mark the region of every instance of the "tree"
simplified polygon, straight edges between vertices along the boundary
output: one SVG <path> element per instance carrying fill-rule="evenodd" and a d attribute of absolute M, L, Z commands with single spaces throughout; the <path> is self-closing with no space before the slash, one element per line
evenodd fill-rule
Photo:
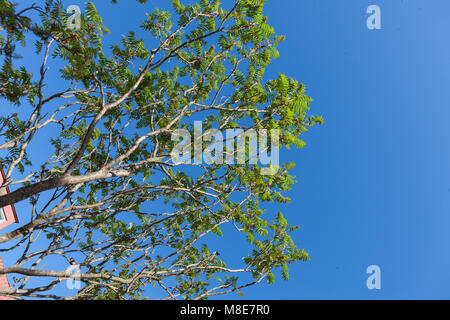
<path fill-rule="evenodd" d="M 168 11 L 157 9 L 145 16 L 140 31 L 130 32 L 117 44 L 104 48 L 104 34 L 109 32 L 92 1 L 87 2 L 79 29 L 67 29 L 70 17 L 60 1 L 46 0 L 44 6 L 20 7 L 7 0 L 0 0 L 0 53 L 2 57 L 0 96 L 7 104 L 0 119 L 0 159 L 7 178 L 0 191 L 8 187 L 13 191 L 0 197 L 0 207 L 25 201 L 30 211 L 18 213 L 22 224 L 16 229 L 0 235 L 3 255 L 13 253 L 17 261 L 0 272 L 15 277 L 12 288 L 0 288 L 0 295 L 19 297 L 81 299 L 103 299 L 180 298 L 203 299 L 216 295 L 235 292 L 266 279 L 272 283 L 277 269 L 287 281 L 289 264 L 309 259 L 307 252 L 296 247 L 289 234 L 298 227 L 290 226 L 281 213 L 265 209 L 264 203 L 288 203 L 286 193 L 295 182 L 290 172 L 293 162 L 271 167 L 272 175 L 263 174 L 263 165 L 250 163 L 250 142 L 243 140 L 247 151 L 243 163 L 175 163 L 171 154 L 177 144 L 174 134 L 180 129 L 195 135 L 194 119 L 201 120 L 204 129 L 240 129 L 241 135 L 256 129 L 265 131 L 272 138 L 279 131 L 279 147 L 304 147 L 299 135 L 322 119 L 308 114 L 310 101 L 303 85 L 281 74 L 276 79 L 264 81 L 264 73 L 271 60 L 278 57 L 277 46 L 285 37 L 276 36 L 263 13 L 264 0 L 237 0 L 227 9 L 217 0 L 203 0 L 190 5 L 174 0 Z M 248 248 L 247 256 L 226 260 L 213 236 L 228 236 L 245 235 L 241 248 Z M 29 42 L 34 42 L 36 55 L 41 61 L 39 74 L 32 76 L 32 66 L 20 66 L 22 51 Z M 57 290 L 69 278 L 79 280 L 82 285 L 77 291 Z M 61 79 L 47 76 L 49 65 L 62 66 L 60 72 L 66 89 L 60 91 Z M 28 151 L 33 144 L 42 146 L 40 157 L 46 156 L 47 161 L 39 161 Z M 205 138 L 191 159 L 214 144 Z M 147 287 L 156 286 L 164 292 L 164 297 L 148 295 Z M 66 269 L 72 264 L 81 271 L 75 275 Z M 140 32 L 152 38 L 145 42 L 136 35 Z M 196 139 L 184 146 L 195 148 Z M 51 139 L 41 133 L 51 129 Z M 266 149 L 276 152 L 272 141 Z M 216 156 L 225 151 L 216 148 Z"/>

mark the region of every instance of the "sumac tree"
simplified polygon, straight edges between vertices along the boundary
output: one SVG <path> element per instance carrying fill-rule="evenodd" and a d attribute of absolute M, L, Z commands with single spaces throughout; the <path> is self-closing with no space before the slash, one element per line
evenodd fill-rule
<path fill-rule="evenodd" d="M 181 128 L 194 132 L 193 120 L 202 121 L 203 128 L 280 131 L 281 153 L 289 146 L 302 147 L 301 134 L 322 119 L 308 114 L 310 100 L 302 84 L 281 74 L 277 78 L 264 80 L 265 71 L 271 60 L 278 57 L 277 45 L 285 38 L 275 34 L 263 12 L 264 0 L 236 0 L 224 5 L 217 0 L 201 0 L 197 3 L 175 0 L 164 9 L 151 9 L 153 3 L 140 4 L 152 13 L 143 14 L 140 30 L 127 32 L 117 43 L 106 45 L 105 35 L 109 33 L 93 2 L 88 1 L 82 11 L 80 28 L 66 28 L 70 14 L 60 1 L 43 1 L 42 5 L 16 4 L 8 0 L 0 0 L 0 99 L 0 158 L 6 177 L 0 192 L 7 187 L 12 191 L 0 197 L 0 207 L 12 204 L 20 205 L 20 225 L 0 233 L 1 255 L 9 262 L 0 274 L 8 274 L 12 288 L 0 288 L 0 294 L 20 298 L 108 299 L 175 298 L 205 299 L 211 296 L 235 292 L 266 279 L 272 283 L 277 268 L 287 280 L 289 264 L 308 259 L 308 254 L 296 246 L 289 235 L 296 227 L 290 226 L 282 214 L 265 208 L 264 202 L 284 204 L 289 201 L 285 194 L 295 182 L 289 172 L 295 164 L 288 162 L 276 167 L 273 175 L 262 175 L 260 165 L 250 164 L 247 157 L 244 164 L 174 164 L 170 156 L 174 143 L 172 133 Z M 243 234 L 242 248 L 249 248 L 244 257 L 221 251 L 221 243 L 213 237 L 232 237 L 236 244 Z M 76 291 L 65 290 L 65 281 L 76 276 L 82 286 Z M 79 266 L 80 274 L 74 275 L 66 270 L 72 263 Z M 22 63 L 28 59 L 39 62 L 39 66 Z M 34 45 L 33 56 L 22 59 Z"/>

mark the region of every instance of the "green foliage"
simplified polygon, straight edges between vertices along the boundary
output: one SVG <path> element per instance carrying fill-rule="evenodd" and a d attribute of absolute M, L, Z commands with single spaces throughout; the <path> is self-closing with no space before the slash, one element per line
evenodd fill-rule
<path fill-rule="evenodd" d="M 212 294 L 240 291 L 247 284 L 203 241 L 206 235 L 225 238 L 236 235 L 225 232 L 224 225 L 229 224 L 245 236 L 250 253 L 243 258 L 245 272 L 251 273 L 256 283 L 265 278 L 272 284 L 278 269 L 285 280 L 289 279 L 288 266 L 310 258 L 306 252 L 297 248 L 290 235 L 299 227 L 291 226 L 282 214 L 265 209 L 264 202 L 277 203 L 281 207 L 291 201 L 285 194 L 294 185 L 293 163 L 284 163 L 274 176 L 261 175 L 261 166 L 246 163 L 242 165 L 218 164 L 196 168 L 172 165 L 168 159 L 174 144 L 170 134 L 179 127 L 194 132 L 192 117 L 201 117 L 204 128 L 280 129 L 280 147 L 304 148 L 305 142 L 299 137 L 313 125 L 322 123 L 322 118 L 309 115 L 310 98 L 306 95 L 304 85 L 282 73 L 275 79 L 265 81 L 265 72 L 272 60 L 279 57 L 277 47 L 284 37 L 276 35 L 263 11 L 264 0 L 240 0 L 231 8 L 222 8 L 218 0 L 201 0 L 197 3 L 175 0 L 167 10 L 156 9 L 146 15 L 139 31 L 130 31 L 108 49 L 104 49 L 104 35 L 109 32 L 92 1 L 86 3 L 80 30 L 72 31 L 66 28 L 67 15 L 61 1 L 45 1 L 45 9 L 31 6 L 40 15 L 36 22 L 18 12 L 10 1 L 0 0 L 0 25 L 7 33 L 7 37 L 0 36 L 0 51 L 3 61 L 0 77 L 0 97 L 16 105 L 29 103 L 36 114 L 31 121 L 24 121 L 16 114 L 0 117 L 0 127 L 6 140 L 14 140 L 2 162 L 15 167 L 30 178 L 21 187 L 46 185 L 55 192 L 49 204 L 40 206 L 41 210 L 35 230 L 42 229 L 50 242 L 48 252 L 76 252 L 83 256 L 83 273 L 96 275 L 95 281 L 90 278 L 83 279 L 84 287 L 76 297 L 80 299 L 145 299 L 146 286 L 160 286 L 171 296 L 205 299 Z M 32 35 L 37 55 L 48 55 L 49 63 L 56 62 L 61 65 L 60 76 L 71 86 L 67 92 L 44 97 L 42 83 L 56 79 L 45 79 L 45 63 L 38 78 L 33 77 L 26 67 L 14 67 L 15 61 L 28 32 Z M 42 106 L 53 99 L 61 103 L 59 109 L 45 111 L 57 115 L 58 133 L 48 141 L 53 149 L 48 161 L 38 165 L 40 169 L 32 173 L 33 165 L 26 155 L 27 145 L 43 121 Z M 154 49 L 138 36 L 143 33 L 153 37 L 158 44 Z M 42 203 L 40 191 L 29 195 L 32 207 Z M 170 288 L 162 284 L 172 278 Z M 60 207 L 53 202 L 66 200 Z"/>

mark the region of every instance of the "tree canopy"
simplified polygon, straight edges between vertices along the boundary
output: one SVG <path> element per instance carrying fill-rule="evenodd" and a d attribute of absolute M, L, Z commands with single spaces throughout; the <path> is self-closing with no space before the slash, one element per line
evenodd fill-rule
<path fill-rule="evenodd" d="M 176 143 L 172 135 L 178 128 L 195 133 L 194 121 L 201 121 L 203 129 L 267 130 L 278 129 L 281 153 L 291 146 L 302 148 L 305 144 L 299 136 L 323 120 L 309 114 L 310 98 L 306 95 L 304 85 L 281 73 L 275 79 L 266 79 L 265 72 L 271 61 L 279 56 L 277 47 L 284 37 L 276 34 L 263 12 L 264 0 L 237 0 L 227 6 L 216 0 L 201 0 L 197 3 L 174 0 L 164 8 L 152 9 L 152 3 L 142 4 L 143 9 L 152 11 L 142 15 L 140 30 L 125 32 L 118 43 L 106 45 L 105 36 L 109 32 L 93 2 L 88 0 L 81 16 L 79 29 L 67 28 L 71 15 L 60 1 L 47 0 L 43 5 L 18 5 L 8 0 L 0 0 L 0 52 L 2 63 L 0 74 L 0 160 L 6 176 L 0 192 L 8 188 L 12 191 L 0 197 L 0 207 L 23 202 L 28 210 L 19 212 L 20 226 L 0 234 L 0 255 L 13 257 L 17 262 L 5 266 L 0 272 L 13 279 L 11 288 L 0 288 L 0 294 L 18 298 L 113 299 L 176 298 L 205 299 L 215 295 L 238 292 L 265 279 L 272 283 L 277 269 L 287 281 L 289 264 L 309 259 L 306 251 L 297 247 L 289 234 L 298 228 L 289 224 L 281 212 L 267 209 L 265 203 L 287 204 L 290 200 L 286 195 L 296 179 L 289 173 L 295 163 L 287 162 L 273 168 L 275 175 L 262 174 L 262 164 L 252 164 L 248 156 L 243 163 L 174 163 L 170 155 Z M 220 244 L 214 238 L 232 236 L 238 239 L 242 233 L 242 248 L 249 248 L 244 257 L 232 257 L 234 252 L 222 252 Z M 82 285 L 75 290 L 58 290 L 73 274 L 66 270 L 71 264 L 80 267 L 76 278 Z M 36 66 L 22 64 L 22 57 L 29 46 L 34 46 L 34 61 L 40 61 L 37 74 L 32 73 Z M 59 77 L 49 76 L 49 66 L 59 68 Z M 29 152 L 32 145 L 40 146 L 39 158 Z M 211 144 L 203 140 L 201 152 Z"/>

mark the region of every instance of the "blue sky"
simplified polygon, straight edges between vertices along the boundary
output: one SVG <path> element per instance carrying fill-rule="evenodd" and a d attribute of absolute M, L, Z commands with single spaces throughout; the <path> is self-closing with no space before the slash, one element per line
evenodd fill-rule
<path fill-rule="evenodd" d="M 339 0 L 268 0 L 265 13 L 278 33 L 286 35 L 287 39 L 280 47 L 281 57 L 270 65 L 267 76 L 275 78 L 280 71 L 304 83 L 313 100 L 311 113 L 324 116 L 325 124 L 310 131 L 305 137 L 307 145 L 304 149 L 281 153 L 280 160 L 297 162 L 294 172 L 298 181 L 290 194 L 293 201 L 282 210 L 290 223 L 302 226 L 294 235 L 295 242 L 310 253 L 312 261 L 292 266 L 290 282 L 279 279 L 274 285 L 263 285 L 246 289 L 245 299 L 448 299 L 450 282 L 449 268 L 450 264 L 450 151 L 448 146 L 450 134 L 450 89 L 450 42 L 448 38 L 450 1 L 442 0 Z M 113 6 L 108 0 L 94 1 L 103 17 L 105 25 L 111 30 L 111 40 L 118 40 L 120 35 L 139 26 L 145 11 L 150 12 L 155 2 L 142 5 L 129 0 Z M 382 15 L 382 30 L 368 30 L 366 26 L 366 8 L 372 4 L 380 5 Z M 381 266 L 381 290 L 367 290 L 366 285 L 366 268 L 373 264 Z M 82 5 L 82 1 L 70 0 L 63 3 Z M 225 0 L 223 5 L 230 6 L 233 1 Z M 157 5 L 164 8 L 162 1 Z"/>
<path fill-rule="evenodd" d="M 293 201 L 285 212 L 292 222 L 303 226 L 295 240 L 310 251 L 312 262 L 293 267 L 291 282 L 276 284 L 269 292 L 276 298 L 352 298 L 356 299 L 403 298 L 449 298 L 448 289 L 450 278 L 447 272 L 450 260 L 449 249 L 449 152 L 447 146 L 449 135 L 449 45 L 446 36 L 450 26 L 446 13 L 450 7 L 449 2 L 408 0 L 372 1 L 353 0 L 339 1 L 298 1 L 281 0 L 268 2 L 267 12 L 278 33 L 287 34 L 287 40 L 281 47 L 281 58 L 272 65 L 273 72 L 283 70 L 305 83 L 309 93 L 314 99 L 311 111 L 324 115 L 325 125 L 310 132 L 307 138 L 308 146 L 291 157 L 297 162 L 298 182 L 292 193 Z M 382 30 L 367 30 L 365 9 L 371 4 L 379 4 L 382 14 Z M 371 291 L 366 288 L 366 267 L 372 264 L 381 266 L 382 289 Z M 267 294 L 263 290 L 249 289 L 249 296 L 263 298 Z"/>

